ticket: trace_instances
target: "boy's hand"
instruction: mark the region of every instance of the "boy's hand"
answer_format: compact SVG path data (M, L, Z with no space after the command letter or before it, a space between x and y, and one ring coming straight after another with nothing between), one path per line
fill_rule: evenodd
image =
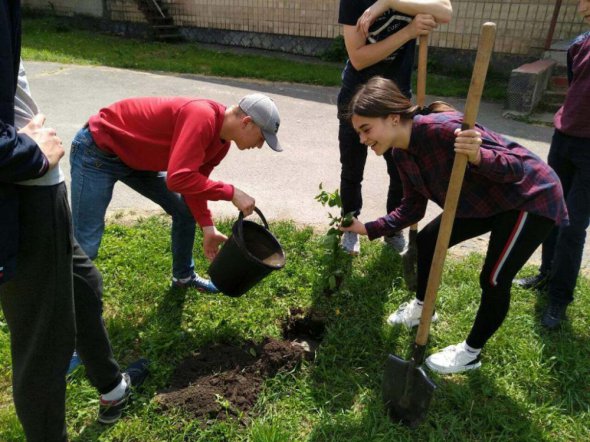
M380 16L386 11L391 8L392 0L379 0L364 11L364 12L358 20L356 25L358 30L364 35L365 39L368 38L370 26L374 23L376 19Z
M455 147L454 152L464 154L468 157L468 161L477 167L481 161L481 154L480 149L482 142L481 133L473 129L462 131L459 128L455 130Z
M347 227L342 226L342 225L338 227L339 230L344 232L347 231L354 232L361 235L367 235L367 232L365 227L363 223L360 222L357 218L353 218L352 223L352 224Z
M221 233L217 230L215 226L208 226L203 228L203 247L206 258L210 261L212 261L218 253L220 245L227 241L227 236Z
M56 166L64 155L65 152L61 140L56 134L55 129L49 128L44 128L45 118L44 114L37 114L28 124L19 131L19 133L26 134L35 141L47 159L49 168L50 169Z
M244 192L239 189L234 187L234 195L232 199L232 203L244 214L244 217L246 217L253 213L255 206L255 200Z
M427 14L417 14L406 28L410 34L411 39L415 39L421 35L428 35L432 31L438 27L437 23L433 15Z

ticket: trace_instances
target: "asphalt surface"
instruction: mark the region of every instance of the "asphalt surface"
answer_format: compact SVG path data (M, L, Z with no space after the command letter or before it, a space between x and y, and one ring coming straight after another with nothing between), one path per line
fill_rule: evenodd
M336 100L338 88L186 75L162 74L120 69L39 62L25 62L32 93L47 118L46 126L55 128L68 151L61 163L69 186L69 147L75 134L89 118L101 108L123 98L143 96L195 96L216 100L227 105L236 104L242 96L252 92L263 92L275 100L281 115L281 127L278 135L284 149L283 153L276 153L266 146L259 150L239 151L234 145L227 156L213 172L210 178L231 183L255 198L257 205L267 218L272 220L287 219L322 230L327 226L327 211L314 200L321 182L326 190L332 191L339 187L338 123L336 116ZM549 127L535 126L502 118L502 104L482 102L477 121L524 145L542 158L546 159L553 130ZM388 178L384 160L369 152L363 185L364 203L360 221L369 221L385 214L385 206ZM133 214L160 213L159 207L118 182L109 209L110 213L122 211ZM236 217L237 209L229 202L220 201L208 203L215 217ZM454 254L475 250L484 252L487 240L484 236L455 247ZM442 211L436 205L430 205L422 225ZM465 100L444 98L459 109L463 109ZM590 255L587 242L582 268L588 270ZM539 250L530 261L540 262ZM426 102L443 98L428 96Z

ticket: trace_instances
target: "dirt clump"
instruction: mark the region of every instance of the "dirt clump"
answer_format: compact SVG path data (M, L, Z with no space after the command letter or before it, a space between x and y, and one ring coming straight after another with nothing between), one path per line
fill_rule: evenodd
M172 377L170 387L159 393L156 399L162 410L179 407L197 418L210 419L224 419L228 417L246 417L249 410L254 406L265 378L272 377L280 370L290 371L305 358L305 349L288 341L279 341L268 338L258 345L250 342L240 346L221 344L212 345L185 359L177 368Z
M288 317L282 321L283 336L285 340L266 338L259 345L249 341L241 345L213 344L201 349L183 360L174 371L168 388L159 392L155 400L163 411L179 407L191 415L204 421L231 418L239 418L243 423L247 423L249 412L255 404L264 380L274 376L280 371L292 371L303 359L312 360L325 331L325 318L318 314L299 308L292 308Z

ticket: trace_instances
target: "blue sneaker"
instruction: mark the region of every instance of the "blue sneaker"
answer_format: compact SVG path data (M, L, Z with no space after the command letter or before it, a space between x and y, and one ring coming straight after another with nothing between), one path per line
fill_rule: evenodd
M209 293L218 293L219 291L215 285L209 280L201 277L195 273L188 281L184 282L175 278L172 279L172 286L178 288L184 289L189 288L193 288L199 291Z
M126 370L121 374L127 383L127 387L123 395L120 399L110 401L105 400L101 397L99 404L98 422L105 424L113 424L120 419L124 410L131 400L132 391L138 389L144 382L149 373L148 367L149 361L145 359L139 359L128 366Z
M81 365L82 365L82 361L76 351L74 350L73 354L72 355L68 369L67 374L68 375L72 374L75 370L77 368Z

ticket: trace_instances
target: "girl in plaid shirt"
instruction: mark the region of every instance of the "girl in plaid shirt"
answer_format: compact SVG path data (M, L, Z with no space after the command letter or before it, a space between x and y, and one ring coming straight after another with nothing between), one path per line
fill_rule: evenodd
M436 102L422 110L412 104L391 80L376 76L360 88L350 102L349 113L353 127L359 134L362 143L379 155L386 153L390 148L401 177L404 191L400 205L388 215L364 224L356 218L350 227L340 229L368 236L371 240L407 227L423 218L428 199L443 207L455 153L465 154L469 161L459 201L449 247L490 231L490 239L483 267L480 274L481 302L471 331L464 342L447 347L425 360L428 367L440 373L455 373L481 367L480 351L504 320L509 309L511 283L517 273L555 225L567 224L567 212L559 179L552 169L537 156L525 148L478 124L473 130L460 131L463 115L446 103ZM415 300L401 305L388 319L388 324L412 327L419 323L429 273L441 219L440 215L418 232L418 286ZM436 313L431 320L437 321Z

